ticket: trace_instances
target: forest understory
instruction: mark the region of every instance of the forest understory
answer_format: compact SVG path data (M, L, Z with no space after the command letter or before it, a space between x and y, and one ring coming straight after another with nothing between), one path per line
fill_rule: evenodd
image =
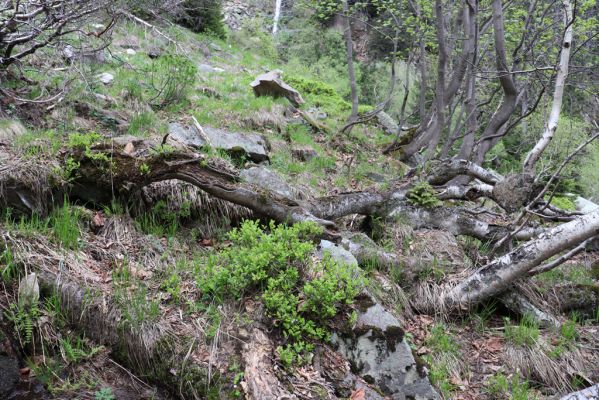
M0 399L239 399L599 399L599 205L597 5L592 2L491 2L271 1L4 1L0 1Z

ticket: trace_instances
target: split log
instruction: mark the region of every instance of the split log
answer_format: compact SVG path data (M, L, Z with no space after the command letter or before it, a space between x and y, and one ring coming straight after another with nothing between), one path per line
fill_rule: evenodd
M258 328L254 328L251 334L250 341L244 346L243 353L243 360L245 365L244 376L245 382L243 386L248 400L287 400L297 399L297 397L289 392L281 383L275 374L272 356L274 349L270 340L264 332Z

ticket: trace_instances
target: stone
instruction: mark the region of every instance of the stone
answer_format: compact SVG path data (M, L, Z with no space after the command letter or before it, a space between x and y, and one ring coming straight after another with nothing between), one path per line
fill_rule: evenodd
M135 55L136 53L137 52L133 49L130 48L126 49L126 54L129 55Z
M20 379L20 375L17 361L16 360L0 354L0 398L8 398L15 389Z
M168 133L170 138L180 143L190 147L198 149L203 147L207 144L205 140L194 126L188 126L175 122L171 122L168 126Z
M250 160L258 163L269 160L267 147L267 143L262 136L256 134L246 133L231 132L220 129L208 127L203 127L203 132L211 147L224 150L233 155L243 154Z
M325 240L321 240L317 253L317 257L322 259L325 254L329 254L332 259L340 263L357 268L358 266L358 262L356 258L349 251L342 247L332 242Z
M581 212L585 214L592 212L599 208L599 205L598 205L592 201L591 201L580 196L578 196L575 200L576 209L580 212Z
M217 67L214 67L208 64L200 64L198 65L198 69L200 72L209 73L220 73L225 72L225 70L221 68Z
M62 55L65 60L69 63L73 62L78 61L89 64L100 64L106 62L106 55L103 48L99 50L81 51L76 51L72 46L68 45L62 49Z
M301 200L305 198L301 191L298 190L287 183L281 176L267 168L262 166L257 166L240 171L240 177L246 182L275 193L283 197L293 200Z
M389 115L386 112L382 111L376 115L377 122L381 127L384 132L389 135L394 135L398 134L400 128L397 122Z
M326 120L324 119L328 118L328 114L326 112L322 111L318 108L314 107L312 107L308 109L307 112L309 114L315 119L322 120Z
M214 50L217 51L222 51L222 48L217 44L213 42L211 42L210 44L209 42L209 47Z
M367 382L374 385L381 390L383 394L399 400L413 399L428 400L436 400L441 399L431 384L423 367L416 362L411 350L404 337L404 332L398 320L388 312L367 293L364 293L357 298L358 316L355 325L345 331L333 332L332 341L342 355L348 359L354 371Z
M262 96L285 97L295 106L298 107L305 102L299 92L284 82L281 78L282 71L274 70L259 76L250 84L256 96Z
M106 85L108 85L112 83L114 79L114 75L111 74L107 72L103 72L105 73L102 73L97 76L100 82L101 82Z
M147 54L150 59L156 59L160 57L163 53L163 50L160 48L155 46L148 49Z
M318 153L312 148L308 146L296 146L291 149L292 156L297 159L306 162L304 161L309 161L314 158L318 156Z
M40 294L40 290L38 281L36 273L30 273L21 279L18 289L18 296L20 305L28 307L32 306L38 303Z

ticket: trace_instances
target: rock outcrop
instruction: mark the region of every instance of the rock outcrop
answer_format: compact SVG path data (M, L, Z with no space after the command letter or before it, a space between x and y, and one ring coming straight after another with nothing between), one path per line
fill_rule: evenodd
M260 75L250 84L256 96L263 96L284 97L288 99L294 106L298 107L305 102L304 101L300 93L296 90L284 82L281 77L282 72L278 70L274 70L261 75Z

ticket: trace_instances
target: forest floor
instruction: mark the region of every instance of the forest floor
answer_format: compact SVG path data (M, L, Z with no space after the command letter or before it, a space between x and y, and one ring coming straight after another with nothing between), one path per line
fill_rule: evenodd
M31 129L7 141L10 124L2 124L0 154L17 155L24 164L41 165L45 159L60 159L72 132L94 132L107 139L117 134L160 141L173 121L191 125L194 118L203 126L263 134L270 146L270 167L306 194L324 196L372 187L385 188L389 181L401 177L409 168L392 156L383 156L380 150L394 140L376 125L359 125L343 139L335 134L347 117L348 105L337 92L335 82L325 83L305 67L276 60L265 38L245 32L235 34L226 42L173 26L161 28L177 42L176 46L142 26L130 23L117 27L106 63L86 66L85 79L80 79L63 103L45 117L32 113L26 116L42 129ZM198 297L197 286L210 256L232 246L227 232L250 214L247 209L215 200L188 184L160 183L152 187L153 208L137 214L137 207L115 203L103 208L66 203L47 219L15 221L5 214L1 225L4 240L10 244L0 257L5 267L21 259L36 263L40 277L45 273L60 277L68 264L68 278L85 284L93 299L120 310L127 323L154 332L203 337L204 341L183 359L209 365L207 398L240 398L244 392L242 348L248 341L252 325L265 311L256 297L216 304ZM574 312L560 316L565 322L560 329L544 328L510 313L498 303L487 303L465 316L441 316L416 314L398 300L413 284L400 273L362 266L369 278L369 287L402 322L411 347L428 369L431 379L445 399L550 399L561 393L599 382L599 307L586 313ZM16 399L56 398L106 399L168 398L172 395L155 383L167 381L142 353L154 342L143 337L141 348L122 348L140 352L138 365L124 367L119 353L97 343L96 337L118 327L120 321L97 322L97 332L74 330L61 311L61 300L51 293L36 312L22 313L18 307L19 281L10 278L6 268L0 305L11 322L2 321L6 334L0 334L0 352L10 353L8 327L16 327L16 339L26 351L21 379L44 383L44 393L26 388ZM459 239L457 251L425 233L414 232L400 222L392 228L373 222L373 240L388 250L429 260L431 266L412 279L438 281L446 275L445 267L457 271L477 267L485 260L486 243ZM186 102L155 110L144 101L143 76L158 74L147 54L164 51L172 47L188 56L199 69L199 79ZM553 289L563 284L599 288L599 275L596 268L599 253L586 252L553 271L535 277L530 287L550 309L559 310L559 296ZM249 85L256 75L272 69L284 70L283 78L294 85L306 99L304 107L322 115L326 131L314 134L299 114L287 111L287 100L254 96ZM300 392L315 370L305 365L286 377L289 386ZM293 155L293 147L314 149L315 156L304 162ZM95 78L101 73L112 73L114 81L107 86ZM356 229L363 220L349 217L344 222L348 229ZM44 79L69 80L59 69ZM283 363L273 355L276 369L285 376ZM52 63L40 52L33 63ZM217 154L229 163L241 163L225 154ZM65 180L78 171L59 171Z

